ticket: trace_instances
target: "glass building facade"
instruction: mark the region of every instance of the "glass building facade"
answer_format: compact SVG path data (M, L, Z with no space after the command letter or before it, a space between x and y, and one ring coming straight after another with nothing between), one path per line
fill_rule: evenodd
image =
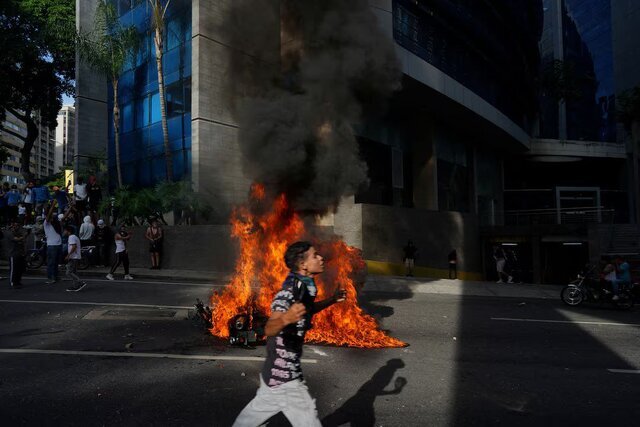
M616 142L615 98L613 68L611 5L610 0L543 0L544 29L540 47L542 59L543 90L541 96L542 113L541 117L540 136L544 138L612 142Z
M166 173L155 48L150 22L150 10L147 0L112 0L118 11L123 25L133 25L138 29L142 42L135 60L130 61L119 81L120 131L120 145L122 173L124 184L136 187L150 186L166 177ZM190 179L191 171L191 2L187 0L172 0L169 5L165 19L166 23L163 59L166 107L170 145L172 149L174 180ZM109 93L109 171L112 182L116 182L115 175L116 171L114 137L111 114L113 103L111 87Z
M529 131L537 113L537 89L535 85L539 63L538 44L542 20L542 7L540 1L517 2L506 0L393 0L393 21L394 38L398 44L434 66L477 94L502 112L523 129Z

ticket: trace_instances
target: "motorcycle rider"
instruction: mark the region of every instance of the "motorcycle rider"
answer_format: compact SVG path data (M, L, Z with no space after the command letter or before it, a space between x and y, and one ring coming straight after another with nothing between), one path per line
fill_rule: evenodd
M620 300L619 294L620 286L627 286L631 284L630 265L624 260L622 256L618 256L616 259L617 273L617 278L611 281L613 291L614 295L612 299L614 301Z

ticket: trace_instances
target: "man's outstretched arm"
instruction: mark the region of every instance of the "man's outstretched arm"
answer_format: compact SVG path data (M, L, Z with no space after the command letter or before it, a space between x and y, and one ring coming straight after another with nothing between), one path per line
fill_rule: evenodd
M346 298L346 291L343 289L337 289L333 296L327 299L314 303L313 310L313 314L317 313L332 305L337 302L343 302Z

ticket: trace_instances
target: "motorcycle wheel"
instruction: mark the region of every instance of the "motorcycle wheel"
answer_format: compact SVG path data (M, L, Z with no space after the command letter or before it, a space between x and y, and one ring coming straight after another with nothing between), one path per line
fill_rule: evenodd
M581 304L584 300L584 295L582 291L578 288L574 286L565 286L561 292L561 298L564 303L570 306L577 306Z
M44 257L39 253L32 253L27 256L26 264L29 269L37 269L43 265L44 263Z
M80 270L85 270L90 266L90 262L88 257L86 256L82 256L82 258L78 261L77 268Z

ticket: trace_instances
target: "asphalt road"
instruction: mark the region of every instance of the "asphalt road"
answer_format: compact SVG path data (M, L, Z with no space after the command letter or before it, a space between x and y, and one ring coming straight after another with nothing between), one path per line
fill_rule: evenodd
M640 405L636 404L640 391L640 309L624 312L592 307L569 308L553 300L415 294L377 294L364 297L363 307L376 316L391 334L411 344L408 348L375 350L306 346L303 369L324 425L382 426L557 425L640 425ZM228 426L256 391L264 348L249 350L232 348L204 333L186 314L197 298L206 298L213 287L202 284L154 282L113 282L94 280L80 293L64 292L65 284L45 286L40 279L27 279L22 290L11 290L6 282L0 282L0 417L1 425L128 426ZM270 420L269 426L288 426L282 416Z

